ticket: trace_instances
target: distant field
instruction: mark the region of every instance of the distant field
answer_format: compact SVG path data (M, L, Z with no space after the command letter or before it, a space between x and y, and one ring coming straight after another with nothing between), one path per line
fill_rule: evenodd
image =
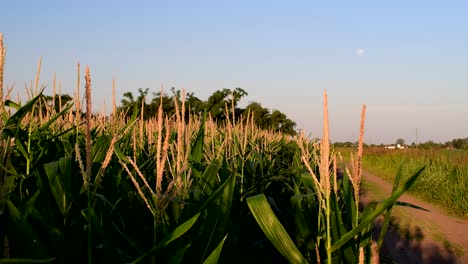
M448 212L464 217L468 216L468 150L462 150L431 149L429 150L418 149L390 150L378 148L369 148L364 151L363 165L364 169L389 181L393 181L399 166L403 163L403 178L407 177L421 166L426 165L426 169L421 176L410 189L411 192L429 201L441 205ZM342 150L345 156L350 150Z

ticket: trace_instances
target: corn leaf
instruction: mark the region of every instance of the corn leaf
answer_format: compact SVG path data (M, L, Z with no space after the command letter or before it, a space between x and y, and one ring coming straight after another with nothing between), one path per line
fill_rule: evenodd
M308 263L299 250L294 244L287 232L273 212L264 194L260 194L258 195L247 198L247 203L250 210L264 233L270 241L280 253L282 255L291 263Z
M381 248L390 220L390 218L393 206L396 203L393 203L387 210L385 214L383 225L377 243L379 248ZM392 194L397 190L402 174L402 164L400 164L394 182L392 189Z
M191 245L191 243L189 243L184 246L178 249L170 258L167 263L172 264L177 264L182 263L184 255L187 250Z
M214 264L218 263L219 258L225 241L227 237L227 234L218 245L215 249L203 263L206 264Z
M9 106L13 106L18 109L5 123L3 130L3 136L5 137L7 136L14 137L18 130L22 120L27 113L33 111L35 103L37 102L42 95L42 93L44 89L42 89L38 95L30 100L25 105L20 108L17 108L18 104L8 103Z
M192 217L188 220L182 224L180 225L169 234L158 244L149 251L133 261L130 263L137 263L150 256L157 252L159 250L165 247L172 242L183 235L195 224L198 219L200 215L200 213L198 213Z
M51 124L55 122L60 116L62 116L67 113L69 109L73 106L73 103L68 103L62 111L54 116L48 120L48 122L43 125L39 130L35 130L38 132L40 132L49 128Z
M59 160L45 164L44 165L44 169L48 179L49 185L58 208L63 216L66 217L71 206L72 202L71 177L72 177L71 166L71 157L66 157Z
M331 250L332 252L338 249L347 242L369 225L373 221L393 204L403 193L407 191L422 172L425 168L425 166L417 171L414 175L410 177L404 185L400 189L395 192L386 200L382 203L371 213L367 217L361 221L359 225L350 231L333 244Z
M205 127L206 113L205 111L203 117L201 121L201 126L193 143L191 149L190 160L196 163L200 163L203 157L203 153L204 139Z

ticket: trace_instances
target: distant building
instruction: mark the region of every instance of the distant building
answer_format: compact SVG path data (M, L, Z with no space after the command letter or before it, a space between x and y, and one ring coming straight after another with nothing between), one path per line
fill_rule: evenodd
M405 149L406 147L402 145L398 144L396 145L389 145L385 146L385 149Z

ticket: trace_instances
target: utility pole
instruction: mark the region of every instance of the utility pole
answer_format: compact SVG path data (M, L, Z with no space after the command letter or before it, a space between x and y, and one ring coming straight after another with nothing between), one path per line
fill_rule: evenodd
M416 135L415 142L417 148L418 145L418 128L416 128Z

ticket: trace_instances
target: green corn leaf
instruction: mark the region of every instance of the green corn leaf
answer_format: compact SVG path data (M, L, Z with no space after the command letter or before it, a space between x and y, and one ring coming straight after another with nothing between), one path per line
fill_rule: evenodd
M305 213L305 208L303 208L302 203L302 197L297 194L291 197L291 202L293 210L293 216L295 225L299 234L295 235L299 238L299 242L306 243L306 242L310 236L311 236L312 232L310 225L310 219L307 219Z
M203 117L201 121L201 126L194 141L192 145L190 157L190 160L196 163L200 163L203 157L203 153L204 139L205 130L206 110L203 115Z
M218 263L219 258L225 241L227 237L227 234L221 241L215 249L208 257L203 263L206 264L214 264Z
M16 256L20 258L43 259L48 257L44 245L41 241L36 231L33 226L28 223L26 218L10 200L7 200L6 204L11 218L11 222L7 230L6 229L6 234L11 244L21 245L21 254Z
M71 157L67 157L59 159L60 160L45 164L44 165L44 169L48 179L49 185L58 208L64 217L66 217L71 206L72 202L71 178L72 174L71 169Z
M294 184L294 189L295 195L292 196L290 200L293 211L292 212L296 230L296 243L299 248L306 246L308 250L312 250L315 251L315 243L314 239L317 232L317 228L316 217L315 213L317 212L316 207L316 201L314 193L301 194L300 190L300 184Z
M366 226L362 229L358 248L362 247L366 248L370 247L371 239L371 234L372 226L373 221ZM362 213L361 218L361 219L365 219L374 212L377 207L378 203L376 202L372 202L368 204L367 204Z
M17 148L21 153L26 160L29 160L29 155L27 151L27 147L26 146L20 138L15 138L15 144Z
M342 182L343 184L343 193L346 211L349 212L346 214L350 216L345 219L345 220L348 225L349 226L356 227L358 224L356 214L357 216L356 203L354 199L354 194L351 182L350 183L349 175L345 174L344 173Z
M225 188L232 185L233 183L232 184L233 180L235 183L235 178L236 178L235 174L232 174L213 194L200 206L199 211L199 212L203 211L209 207L212 203L214 201L224 194L225 192Z
M42 89L40 93L35 97L33 98L22 107L17 110L6 122L3 129L3 133L4 137L9 136L14 137L15 135L16 128L21 124L21 121L28 112L32 112L34 104L38 101L41 96L44 89ZM18 106L11 103L7 103L10 105Z
M184 246L179 248L170 258L167 263L172 264L177 264L182 263L184 255L187 250L191 245L191 243L189 243Z
M200 213L198 213L182 224L180 225L169 234L158 244L149 251L130 263L137 263L150 256L157 252L159 250L165 247L172 242L183 235L195 224L198 219L200 215Z
M260 194L258 195L247 198L247 203L250 210L264 233L270 241L280 253L282 255L291 263L308 263L299 250L294 244L287 232L273 212L264 194Z
M41 192L41 189L38 189L34 194L28 201L27 199L26 206L24 212L25 217L27 218L31 213L34 209L34 207L35 203Z
M397 201L393 204L397 206L407 207L420 210L429 212L429 210L424 208L417 205L415 205L410 203L398 201Z
M393 206L396 203L393 203L387 210L385 214L385 216L382 228L377 243L379 248L381 248L390 220L392 210ZM402 164L400 164L400 165L397 172L392 189L392 194L397 190L402 174Z
M51 118L50 118L48 122L43 125L39 130L35 130L38 132L41 132L49 128L51 124L55 122L60 116L62 116L67 113L69 109L73 106L73 103L69 102L62 111Z
M114 222L112 222L112 225L115 229L123 238L123 239L127 241L130 246L134 249L138 251L138 254L143 254L144 252L144 250L140 248L140 247L136 242L131 239L123 232L122 232Z
M114 152L117 158L121 161L125 163L129 163L129 161L127 157L126 157L124 153L117 144L114 147Z
M217 174L219 169L221 165L221 161L214 159L211 163L205 170L199 182L200 187L203 194L208 196L212 194L213 193L217 178Z
M316 193L318 193L320 191L315 184L315 183L312 179L313 176L309 173L303 173L301 176L304 186L312 190Z
M414 175L409 178L405 184L382 203L371 213L364 219L360 223L357 227L354 228L346 234L333 244L331 248L332 252L338 249L348 241L351 239L365 228L394 203L403 193L407 191L422 172L425 168L425 166L417 171Z
M332 232L333 236L332 241L336 241L347 232L343 222L343 216L342 212L335 195L332 193L330 197L331 201L331 224ZM355 256L352 248L353 244L351 243L347 243L341 248L341 252L344 257L345 263L351 263L355 260ZM347 216L350 217L350 215Z
M201 261L213 250L217 243L225 237L227 228L230 222L230 216L236 182L236 175L232 174L205 202L201 207L200 211L203 215L203 219L199 228L198 235L193 242L193 246L191 249L194 261Z
M12 108L17 109L21 108L21 105L17 104L17 103L10 100L6 100L4 103L5 106L8 107Z

